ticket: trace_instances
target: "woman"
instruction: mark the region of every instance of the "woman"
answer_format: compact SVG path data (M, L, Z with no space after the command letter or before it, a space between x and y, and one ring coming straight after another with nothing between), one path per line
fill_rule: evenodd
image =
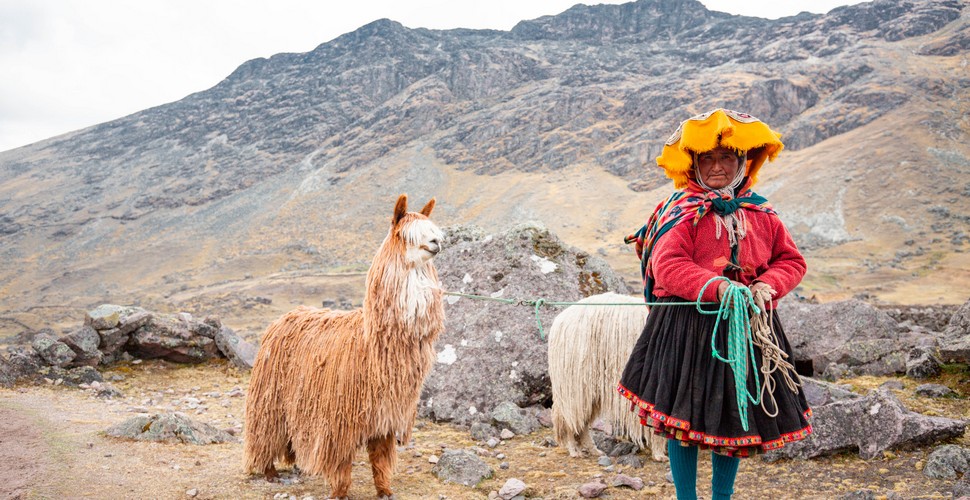
M783 371L772 374L774 391L761 392L762 349L754 347L756 361L737 387L731 365L716 357L727 357L728 322L721 320L715 333L716 315L703 314L693 305L667 305L663 303L719 302L731 285L748 287L757 296L766 297L765 309L773 309L776 301L794 289L805 275L806 265L790 235L767 201L750 190L764 161L774 159L783 148L779 135L753 116L719 108L684 121L666 143L658 162L678 190L658 206L647 224L627 241L636 240L648 302L661 303L651 307L645 328L632 353L620 381L619 392L634 403L643 423L668 436L668 451L678 499L696 498L697 447L712 449L713 498L731 498L739 459L807 437L812 431L807 419L811 414L791 364L784 363ZM776 314L769 314L777 346L791 358L791 349ZM749 411L741 407L749 401L758 402ZM730 296L739 297L735 288Z

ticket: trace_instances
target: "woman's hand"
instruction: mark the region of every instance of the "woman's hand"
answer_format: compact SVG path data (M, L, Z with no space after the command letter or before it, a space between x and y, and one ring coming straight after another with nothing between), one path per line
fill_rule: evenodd
M754 282L749 287L752 293L755 304L760 310L765 311L765 302L771 300L777 293L771 286L763 282Z
M743 284L732 280L728 281L720 280L717 290L717 297L719 302L721 301L728 288L729 284L740 287L744 287Z

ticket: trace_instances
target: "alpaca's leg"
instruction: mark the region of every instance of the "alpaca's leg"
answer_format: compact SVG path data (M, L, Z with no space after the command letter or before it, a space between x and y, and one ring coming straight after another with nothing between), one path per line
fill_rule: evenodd
M272 463L265 467L263 471L266 481L271 482L276 482L279 477L278 471Z
M651 449L653 460L659 462L666 462L668 459L666 452L667 439L663 435L650 432L649 441L649 445Z
M564 414L561 401L554 401L552 408L552 416L554 432L559 446L565 447L570 456L574 458L582 457L583 453L579 446L576 439L576 435L571 431Z
M587 410L588 412L584 418L582 427L577 438L584 451L591 454L604 455L602 451L598 449L593 441L590 433L590 429L593 423L601 412L601 405L600 400L596 398Z
M331 493L329 498L336 499L343 499L347 497L347 494L352 482L352 477L351 473L353 461L353 456L340 464L332 476L328 475L326 477L328 483L331 487Z
M374 482L377 491L378 497L382 498L387 497L391 497L393 494L390 487L390 482L396 460L396 454L395 437L392 433L383 437L370 440L367 446L372 467Z

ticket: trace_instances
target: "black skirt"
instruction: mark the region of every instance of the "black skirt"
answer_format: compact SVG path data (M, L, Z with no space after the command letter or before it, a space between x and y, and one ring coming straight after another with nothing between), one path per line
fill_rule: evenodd
M693 305L652 306L645 327L630 357L621 379L618 391L633 402L632 410L638 412L642 423L671 438L727 455L743 457L780 447L808 436L813 431L808 421L811 411L801 390L792 392L779 374L775 373L774 406L767 392L760 405L747 404L748 428L744 430L737 402L734 375L730 365L713 357L711 341L717 316L701 314ZM793 360L791 349L777 314L773 314L773 327L781 349ZM721 320L717 337L717 349L722 357L727 358L727 321ZM747 390L753 396L760 394L753 370L748 369ZM763 379L761 350L755 347L755 358L759 379ZM679 297L660 298L657 302L685 302ZM778 412L773 417L766 414L765 407L772 413Z

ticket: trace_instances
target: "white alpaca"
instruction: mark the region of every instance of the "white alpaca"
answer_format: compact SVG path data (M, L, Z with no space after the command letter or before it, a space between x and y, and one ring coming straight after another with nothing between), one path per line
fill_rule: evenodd
M557 442L565 445L571 457L579 457L586 453L602 454L592 441L589 431L591 423L600 416L612 425L614 436L626 437L641 448L651 447L654 461L666 461L666 438L653 433L652 429L641 424L635 412L630 412L630 403L617 393L616 387L629 356L645 324L648 311L642 299L611 293L605 293L584 298L581 303L624 303L641 304L642 308L628 305L610 306L573 305L565 309L555 318L549 334L548 361L553 397L552 415Z

